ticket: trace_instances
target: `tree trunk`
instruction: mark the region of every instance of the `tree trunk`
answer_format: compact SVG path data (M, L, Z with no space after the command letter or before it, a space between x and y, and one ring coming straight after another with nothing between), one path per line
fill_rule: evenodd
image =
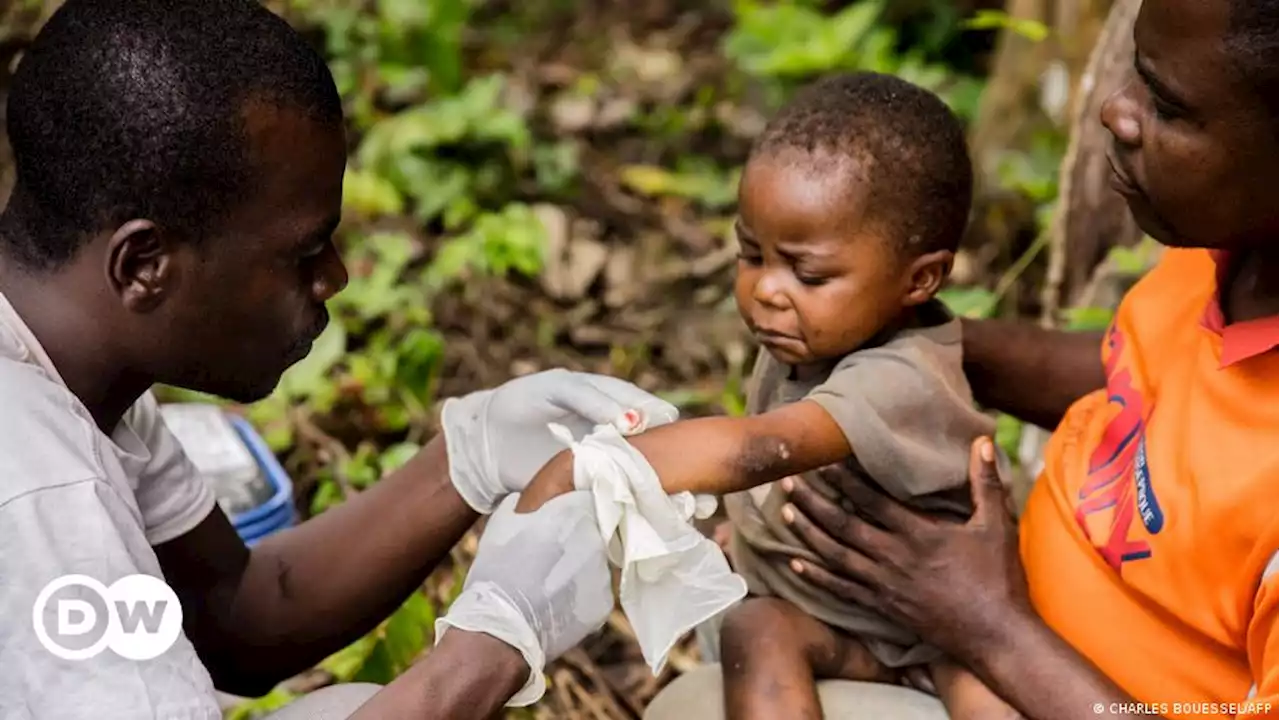
M1050 238L1051 248L1049 273L1042 298L1043 308L1042 320L1047 324L1056 324L1058 308L1076 306L1096 267L1105 259L1108 250L1117 245L1131 246L1143 237L1122 198L1110 188L1106 152L1112 139L1099 120L1101 108L1109 94L1124 83L1131 69L1134 50L1131 30L1142 0L1116 0L1079 83L1080 98L1071 122L1070 143L1062 165L1059 183L1059 202Z
M1037 233L1034 204L1003 185L1000 168L1011 154L1027 154L1045 134L1063 136L1070 125L1074 108L1081 104L1084 91L1080 90L1092 49L1101 33L1113 0L1007 0L1004 12L1016 21L1034 21L1048 27L1049 35L1039 42L1009 29L1001 30L990 77L968 140L975 166L975 223L967 246L973 248L978 274L997 261L1011 262Z

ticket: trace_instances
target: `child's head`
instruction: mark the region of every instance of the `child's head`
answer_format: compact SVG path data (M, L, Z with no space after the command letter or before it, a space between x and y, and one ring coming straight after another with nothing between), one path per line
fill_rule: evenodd
M1275 0L1169 0L1143 3L1134 25L1134 69L1128 81L1113 91L1102 108L1101 119L1114 139L1107 154L1112 168L1112 185L1124 196L1139 227L1153 238L1170 245L1235 249L1275 249L1277 226L1277 4Z
M806 87L766 128L753 149L740 183L738 233L741 250L735 293L740 312L763 346L781 362L802 365L848 354L903 318L904 311L933 297L946 278L967 221L972 193L972 172L962 127L944 103L931 93L893 76L860 73L830 77Z

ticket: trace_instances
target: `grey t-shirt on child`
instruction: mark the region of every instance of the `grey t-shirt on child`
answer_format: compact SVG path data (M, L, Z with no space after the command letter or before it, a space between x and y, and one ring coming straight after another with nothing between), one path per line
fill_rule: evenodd
M966 477L972 440L994 432L994 421L976 409L961 365L961 324L936 300L921 311L933 322L901 332L883 344L855 351L841 359L826 378L804 383L790 377L791 369L761 350L747 388L748 412L756 414L808 398L822 406L842 429L855 456L849 465L891 495L923 509L955 512L967 516L971 509ZM939 656L936 650L919 642L915 635L870 610L852 605L802 580L787 567L792 557L821 562L781 521L781 510L787 499L775 483L725 497L724 504L734 528L730 554L736 571L743 575L752 594L784 598L820 620L860 638L886 666L901 667L926 662ZM812 471L803 476L806 482L832 500L842 496Z

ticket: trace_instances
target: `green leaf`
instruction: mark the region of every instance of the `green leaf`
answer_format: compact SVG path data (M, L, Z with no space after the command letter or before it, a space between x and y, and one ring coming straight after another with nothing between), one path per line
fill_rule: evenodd
M377 635L372 633L361 638L322 661L318 666L331 674L340 682L350 682L357 674L374 651L379 642Z
M412 328L403 338L398 346L397 381L424 401L433 381L437 370L444 356L445 342L442 336L436 331L423 328Z
M1006 29L1024 37L1034 42L1040 42L1047 38L1049 31L1048 27L1036 20L1016 18L1003 11L998 10L984 9L977 12L974 17L967 19L962 23L963 27L976 30L999 29Z
M388 684L397 677L396 667L393 659L385 642L380 639L374 646L367 658L352 678L351 682L364 682L384 685Z
M310 352L304 359L287 370L282 377L277 392L290 399L306 399L327 387L328 373L344 356L346 349L346 333L341 323L331 321L314 343Z
M1106 262L1110 264L1116 273L1130 277L1140 277L1150 270L1154 266L1160 255L1161 246L1149 237L1145 237L1133 247L1115 246L1108 251Z
M314 517L339 504L344 500L341 488L331 479L326 479L318 484L310 504L310 514Z
M996 424L995 441L998 447L1012 460L1018 457L1024 423L1011 415L1001 413L997 415Z
M384 475L393 472L403 466L417 455L421 448L418 444L406 442L392 445L383 452L380 458L380 465Z
M1063 310L1063 314L1065 322L1065 329L1076 331L1100 331L1105 330L1110 326L1114 313L1111 309L1103 307L1076 307Z
M948 287L938 293L937 297L957 316L980 319L990 317L995 308L995 296L993 292L981 287Z
M427 636L434 621L434 611L429 602L421 592L414 592L389 619L385 627L383 640L387 647L389 657L399 673L411 666L424 649Z
M248 700L238 704L226 712L223 720L255 720L282 708L289 703L297 699L298 695L283 687L276 687L263 697Z
M404 199L394 184L382 177L370 172L348 169L343 185L343 208L367 217L401 214L404 208Z

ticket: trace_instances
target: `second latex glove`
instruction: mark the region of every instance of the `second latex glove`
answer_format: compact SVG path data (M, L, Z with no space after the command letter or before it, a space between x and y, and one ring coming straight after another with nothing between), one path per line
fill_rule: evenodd
M554 369L512 380L498 387L447 400L442 409L442 420L452 481L463 499L478 512L486 515L508 494L522 491L536 472L564 447L548 430L551 423L563 425L576 434L584 434L599 424L611 424L626 432L634 431L633 420L643 427L655 427L675 420L679 415L675 407L630 383L613 377ZM638 413L639 417L625 417L628 412Z
M510 495L491 517L480 540L478 551L460 595L444 617L437 620L435 630L437 645L448 628L487 633L518 649L530 667L529 680L509 702L508 706L525 706L537 701L545 691L544 666L603 625L614 607L610 575L603 540L596 524L592 495L585 492L572 492L553 499L534 513L515 513L518 495Z

